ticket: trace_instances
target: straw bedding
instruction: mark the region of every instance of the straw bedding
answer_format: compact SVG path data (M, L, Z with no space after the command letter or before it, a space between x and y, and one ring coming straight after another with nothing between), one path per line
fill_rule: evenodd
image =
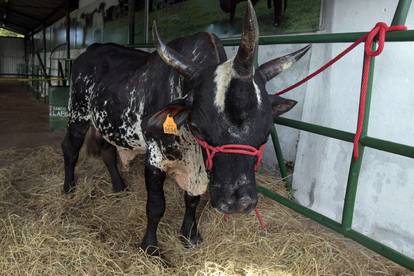
M185 249L178 240L178 232L184 211L182 193L170 179L166 181L167 210L159 226L158 237L161 249L169 265L163 264L160 260L146 257L136 245L143 235L146 220L145 213L146 198L144 185L142 160L135 160L129 173L125 173L124 177L130 186L130 192L113 195L109 177L102 161L86 157L82 152L77 168L77 191L71 196L62 195L63 175L63 163L60 150L52 147L41 147L34 149L8 150L0 151L0 273L7 275L118 275L122 274L137 275L204 275L208 274L219 275L408 275L408 271L347 239L265 198L260 198L259 205L268 227L268 232L261 230L253 214L232 216L228 222L224 221L222 215L211 209L205 196L199 207L199 228L205 241L194 249ZM284 187L277 179L267 172L262 171L258 176L258 183L270 187Z

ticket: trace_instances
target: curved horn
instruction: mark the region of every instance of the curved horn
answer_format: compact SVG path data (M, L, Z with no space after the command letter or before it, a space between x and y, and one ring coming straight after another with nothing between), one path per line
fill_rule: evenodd
M307 51L311 48L311 45L307 45L307 46L299 50L284 56L276 58L265 63L260 66L257 70L261 73L263 77L266 82L270 80L276 76L284 70L288 69L289 68L304 55L305 55Z
M244 21L243 33L241 39L240 45L236 56L235 57L233 67L237 74L243 77L248 76L252 76L253 70L254 60L257 49L259 35L259 31L258 24L254 8L250 0L248 0L248 6L246 10Z
M174 50L166 45L159 36L156 23L154 20L152 29L153 41L157 51L162 60L168 65L175 69L178 73L184 76L185 78L190 79L197 74L197 66L179 53Z

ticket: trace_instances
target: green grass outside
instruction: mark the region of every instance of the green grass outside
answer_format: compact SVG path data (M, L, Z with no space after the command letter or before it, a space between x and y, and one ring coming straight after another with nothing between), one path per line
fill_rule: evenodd
M243 2L237 5L235 18L233 27L229 23L229 15L225 13L220 9L219 0L187 0L187 1L150 13L150 22L151 26L154 19L157 21L158 27L161 34L167 41L181 36L191 34L200 31L210 31L215 33L222 37L236 36L240 33L242 26L244 13L247 2ZM261 0L255 7L259 23L261 35L300 32L310 32L318 30L319 25L320 7L320 0L288 0L287 8L281 25L277 27L273 26L273 9L267 9L267 0ZM111 41L124 44L128 43L128 21L126 17L117 20L105 23L104 30L104 40L108 42ZM139 44L144 42L144 11L138 11L135 16L136 21L135 32L135 43Z

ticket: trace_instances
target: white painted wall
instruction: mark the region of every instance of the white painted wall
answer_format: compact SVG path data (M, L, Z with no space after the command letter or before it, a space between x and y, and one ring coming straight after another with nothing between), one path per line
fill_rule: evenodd
M6 37L0 37L0 73L17 73L17 64L24 64L24 39L20 38Z
M409 256L414 258L414 160L370 149L366 149L360 177L356 203L353 228ZM370 136L414 146L414 129L413 125L414 115L414 80L412 76L414 61L414 43L387 43L383 53L376 61L370 124L368 134ZM342 209L346 184L352 152L351 144L300 131L293 181L296 199L302 204L337 221L342 220ZM302 120L355 133L362 66L363 48L359 47L328 71L308 83L303 105ZM398 1L380 0L361 1L357 0L331 0L324 2L323 16L326 32L339 32L368 31L379 21L391 22ZM344 49L348 44L313 45L310 67L312 71ZM414 27L414 11L412 7L407 22L409 28Z

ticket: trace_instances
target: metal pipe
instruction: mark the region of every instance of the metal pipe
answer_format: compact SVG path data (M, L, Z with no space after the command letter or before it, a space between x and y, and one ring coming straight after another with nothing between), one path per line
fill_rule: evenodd
M411 4L412 0L400 0L398 3L391 25L404 25L406 21Z
M70 5L69 1L71 0L67 0L66 11L66 41L67 45L66 58L69 59L70 59L70 25L71 23L69 7Z
M360 142L358 146L359 150L359 158L356 160L352 157L349 171L344 202L342 217L342 227L347 230L351 229L352 225L357 189L358 181L364 153L364 147ZM365 112L363 120L364 124L362 130L362 137L366 136L367 134L369 120L370 108L372 92L373 81L375 68L374 67L376 58L372 57L370 63L370 70L368 78L368 82L366 94ZM372 49L375 50L377 43L373 42Z
M365 146L368 147L383 151L411 158L414 158L414 147L393 142L380 139L376 138L370 137L365 136L360 139L360 143Z
M134 44L135 32L135 0L128 0L128 41L129 45L133 45Z
M354 134L349 132L344 131L313 124L300 121L281 117L278 117L274 122L280 125L291 127L297 129L306 131L336 139L346 141L352 143L354 138Z
M38 51L36 54L36 55L39 61L43 74L44 77L46 78L48 76L46 67L42 60L40 55ZM51 81L49 79L48 84L51 85Z
M348 142L353 143L354 135L353 133L309 123L304 122L296 120L279 117L273 121L274 123L301 130L328 137ZM411 158L414 158L414 146L410 146L389 141L371 137L365 136L360 139L360 143L364 146L387 152L404 156Z
M43 47L43 60L45 64L46 68L47 67L46 58L46 50L47 52L46 45L46 31L45 24L43 24L42 27L42 31Z
M259 38L259 44L262 45L287 44L324 43L344 43L353 42L367 32L353 32L351 33L343 33L321 34L294 35L274 36L263 36ZM386 42L409 42L414 41L414 30L410 30L402 32L390 32L386 34ZM238 46L240 42L240 39L222 39L223 45L226 46ZM151 43L146 43L144 44L136 44L135 47L138 48L152 48L155 46Z
M145 4L144 21L144 42L147 46L149 43L149 9L149 0L145 0Z
M290 197L292 197L293 196L291 179L289 179L289 174L288 174L283 155L277 133L276 127L273 125L271 129L271 137L275 153L276 153L277 161L278 161L279 169L281 175L287 189Z
M24 53L25 67L25 71L23 71L27 74L29 70L29 63L28 48L28 44L30 41L27 35L25 35L24 40Z
M70 49L70 27L71 23L70 12L70 1L72 0L67 0L66 9L66 45L67 43L66 52L66 57L69 62L65 62L65 68L67 71L69 77L71 70L71 64L70 60L71 56ZM68 86L69 84L69 80L67 84Z

